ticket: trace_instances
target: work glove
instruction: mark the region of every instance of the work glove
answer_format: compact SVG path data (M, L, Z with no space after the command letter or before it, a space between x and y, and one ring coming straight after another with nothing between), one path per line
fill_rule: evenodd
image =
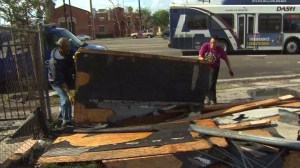
M67 92L68 97L70 102L73 104L74 102L74 97L72 93L71 92Z
M73 56L74 62L77 62L77 58L80 53L81 52L76 51Z
M230 70L229 73L231 77L234 77L234 75L233 71Z

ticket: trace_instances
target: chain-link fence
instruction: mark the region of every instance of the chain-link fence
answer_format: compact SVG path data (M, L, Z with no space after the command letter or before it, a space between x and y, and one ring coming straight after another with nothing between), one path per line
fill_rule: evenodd
M47 95L45 87L45 74L43 63L41 45L41 37L39 31L35 31L11 28L9 27L0 27L0 167L9 158L23 145L26 140L36 138L47 133L46 116L46 99L45 95Z

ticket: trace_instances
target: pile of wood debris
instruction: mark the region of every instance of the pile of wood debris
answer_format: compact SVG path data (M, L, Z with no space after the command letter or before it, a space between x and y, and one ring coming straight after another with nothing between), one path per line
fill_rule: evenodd
M108 167L202 167L297 167L300 163L300 144L298 131L300 130L299 124L300 104L300 100L290 95L280 97L267 99L256 101L213 105L205 106L198 116L190 117L187 116L188 106L176 106L162 111L158 114L152 114L144 116L136 117L120 121L118 126L104 128L98 125L90 128L82 127L74 127L67 129L61 134L38 160L39 164L50 163L61 163L95 161L101 161Z

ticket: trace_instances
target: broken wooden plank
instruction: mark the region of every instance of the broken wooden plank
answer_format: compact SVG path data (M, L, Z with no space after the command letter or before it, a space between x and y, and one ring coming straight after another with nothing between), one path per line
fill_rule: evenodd
M211 136L207 137L203 137L198 134L194 134L193 132L190 133L194 136L192 137L198 138L196 137L206 138L207 141L212 144L216 145L220 147L224 147L228 146L228 144L225 139L226 138ZM196 125L205 126L213 128L217 127L215 123L210 119L204 119L202 120L196 120L194 121Z
M242 105L235 106L225 110L220 110L216 111L201 115L200 118L203 119L207 118L211 118L224 115L240 112L244 110L246 110L256 108L263 105L270 105L278 102L284 100L286 100L294 98L294 96L290 95L285 95L287 96L282 96L277 98L273 98L259 101L247 103Z
M264 108L276 106L280 106L282 104L293 103L299 101L297 97L293 97L295 98L287 100L282 100L277 102L270 105L263 105L262 107Z
M130 52L119 51L107 50L97 50L82 48L81 48L77 51L80 52L90 54L100 54L107 55L117 55L127 57L138 57L152 59L158 59L174 61L179 61L188 62L196 63L200 62L196 59L181 57L167 56L163 55L149 54L144 53Z
M219 125L218 127L222 129L229 129L236 130L250 128L264 126L270 125L272 120L278 120L279 118L278 114L277 116L270 117L263 119L252 121L247 121L234 124Z
M77 146L81 146L90 147L97 146L114 144L128 142L136 140L145 138L151 135L153 133L151 132L141 132L137 133L115 133L95 134L87 134L83 133L69 134L63 134L56 139L52 144L56 144L65 141L69 143L71 145L76 147Z
M92 109L86 108L83 104L76 102L75 101L74 108L74 122L82 124L87 123L91 124L92 123L106 123L110 117L114 115L114 112L110 109L101 109L95 108L97 109Z
M123 149L103 151L93 152L88 152L80 153L79 155L67 156L44 157L43 156L39 158L37 162L41 164L48 163L60 163L65 162L63 163L72 162L80 162L89 161L104 160L119 159L128 158L153 156L157 155L168 154L179 152L193 151L198 150L209 149L211 146L207 141L203 139L199 139L192 142L179 143L175 144L171 144L160 146L155 146L136 148Z
M106 168L142 168L140 167L147 168L162 168L162 167L166 168L170 167L175 168L182 168L183 164L184 164L182 160L181 160L175 156L170 154L166 154L168 155L162 155L145 157L141 157L125 159L107 160L103 161L104 165L105 163Z
M156 129L155 125L142 125L140 126L130 126L122 127L104 128L97 128L89 127L91 128L77 127L68 127L61 129L55 129L54 131L57 133L126 133L145 132L154 132L158 131L159 128L157 127Z
M210 105L205 105L203 109L202 111L201 109L201 113L203 114L215 111L228 109L229 108L234 107L240 105L247 104L245 103L256 102L252 100L253 101L246 100L248 101L241 101L233 103L218 104Z
M271 145L293 149L299 150L300 148L300 141L291 140L282 138L273 137L269 137L257 135L246 133L239 131L234 131L226 129L214 128L213 128L191 124L189 128L193 131L199 132L198 133L207 135L218 136L229 138L246 141L262 143L264 144Z
M277 106L282 107L295 108L300 108L300 101L296 101L296 102L287 103L279 105Z

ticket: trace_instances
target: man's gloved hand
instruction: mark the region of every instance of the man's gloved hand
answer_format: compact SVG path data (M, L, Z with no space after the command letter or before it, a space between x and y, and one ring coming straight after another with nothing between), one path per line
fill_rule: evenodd
M229 73L231 77L234 77L234 75L233 71L230 70Z
M74 102L74 97L72 93L71 92L67 92L68 97L70 102L73 104Z

